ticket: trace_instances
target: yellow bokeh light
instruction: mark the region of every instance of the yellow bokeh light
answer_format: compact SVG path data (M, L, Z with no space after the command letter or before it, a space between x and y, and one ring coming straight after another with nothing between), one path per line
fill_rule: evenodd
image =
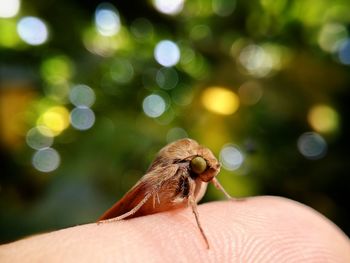
M37 123L39 131L46 135L44 129L39 129L40 125L49 129L50 129L54 136L58 135L69 126L69 114L68 110L64 107L60 106L56 106L50 108L43 113L38 120Z
M314 130L321 133L330 133L334 132L338 129L339 125L339 116L337 112L331 107L327 105L316 105L311 108L309 112L307 117L309 123Z
M237 95L232 91L226 88L222 87L215 86L213 87L206 88L202 95L201 99L204 106L208 110L218 114L227 115L234 114L232 113L236 112L239 106L239 99Z

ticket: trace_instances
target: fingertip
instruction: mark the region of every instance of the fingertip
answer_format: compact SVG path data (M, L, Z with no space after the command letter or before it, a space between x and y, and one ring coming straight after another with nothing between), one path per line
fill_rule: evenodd
M234 254L241 260L259 261L265 259L269 262L279 261L282 259L289 261L302 261L309 260L315 262L331 261L338 262L350 262L350 243L348 238L336 225L313 209L295 201L280 197L265 196L249 198L243 201L232 201L208 203L200 206L199 212L205 220L204 225L206 225L209 238L209 242L215 242L214 246L221 247L222 256L227 259Z
M92 224L74 227L34 237L8 245L5 250L7 257L12 262L22 262L24 257L28 261L44 261L48 258L55 259L62 259L66 262L74 262L78 261L91 262L119 261L126 262L147 262L151 255L153 262L172 262L176 261L193 262L193 258L198 262L279 262L283 261L332 262L350 262L350 248L349 239L334 224L314 210L304 205L285 198L264 196L260 197L248 198L243 201L230 201L206 203L198 206L200 221L211 248L208 250L190 208L170 211L132 219L98 225Z

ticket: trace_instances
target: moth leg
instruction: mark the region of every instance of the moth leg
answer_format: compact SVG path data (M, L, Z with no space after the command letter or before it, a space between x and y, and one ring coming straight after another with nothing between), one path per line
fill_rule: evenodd
M155 199L156 195L154 193L153 195L153 201L152 199L153 210L155 207Z
M230 196L219 182L217 179L218 178L213 177L213 179L211 181L217 189L223 192L227 199L235 199Z
M240 201L245 199L243 198L234 198L230 196L219 182L217 178L214 177L211 181L217 189L223 192L227 199L231 200Z
M160 203L160 199L158 194L158 190L157 192L153 193L153 208L155 208L156 204L156 198L159 205Z
M159 195L157 190L156 195L158 204L160 204L160 200Z
M195 184L194 182L190 182L190 192L188 198L189 203L192 209L192 211L195 217L197 225L204 240L206 244L207 249L209 249L209 244L208 240L206 236L199 220L199 214L197 208L197 204L195 200L194 192L195 188Z
M98 224L103 223L108 223L118 221L128 217L129 216L135 214L149 199L153 194L154 193L148 193L135 207L128 212L125 213L117 217L109 219L103 220L97 222Z

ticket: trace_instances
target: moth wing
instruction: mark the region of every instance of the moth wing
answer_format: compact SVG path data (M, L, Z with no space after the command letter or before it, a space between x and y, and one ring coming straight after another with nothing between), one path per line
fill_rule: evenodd
M121 216L129 212L139 205L141 202L145 202L136 212L125 218L130 218L154 213L158 211L154 210L153 202L150 197L155 194L156 194L160 186L164 183L172 178L176 174L178 169L178 165L173 164L162 167L156 166L150 170L138 181L134 187L130 190L98 219L99 221L113 218Z
M101 216L98 220L99 221L117 217L122 215L130 211L131 210L139 203L144 199L147 194L149 190L143 182L140 182L136 185L128 192L118 201Z

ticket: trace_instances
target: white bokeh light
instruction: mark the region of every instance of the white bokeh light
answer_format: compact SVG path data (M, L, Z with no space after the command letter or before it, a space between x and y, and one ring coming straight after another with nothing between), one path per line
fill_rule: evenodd
M21 19L20 19L17 25L17 31L21 39L25 42L30 45L40 45L46 42L48 38L48 30L46 24L40 19L36 17L25 17Z
M301 135L298 140L297 145L299 150L302 155L308 159L315 160L320 159L325 156L325 155L327 151L327 144L323 137L318 134L314 132L306 132Z
M166 103L164 99L160 96L155 94L154 94L147 96L143 101L143 109L146 115L152 118L156 118L160 116L165 112L166 108Z
M168 40L163 40L158 43L155 48L154 52L154 56L157 62L161 65L166 67L170 67L175 65L179 62L180 58L180 50L176 43L172 41Z
M95 121L95 115L93 111L89 108L85 107L75 107L71 112L70 117L70 121L73 127L78 130L87 130L91 128L94 125Z
M18 0L0 0L0 17L3 18L8 18L16 16L18 14L20 7L20 1Z
M88 86L83 84L77 84L79 85L75 85L71 90L69 94L69 98L72 104L78 107L79 106L84 106L89 107L93 105L95 101L95 94L93 90Z
M153 0L153 4L154 6L159 12L170 15L174 15L178 14L182 11L184 4L184 0Z
M239 61L241 64L249 73L258 77L263 77L269 74L273 68L273 60L269 53L262 47L254 44L244 47L239 56Z
M51 130L44 126L38 126L40 127L35 127L29 130L26 135L26 141L29 147L34 148L32 149L38 150L50 147L53 143L53 136L54 136Z
M225 169L231 171L237 170L242 164L244 160L244 157L240 150L235 146L233 145L225 145L220 152L220 161Z
M118 13L114 6L108 3L101 3L97 8L95 14L95 22L97 30L101 35L106 36L112 36L118 33L121 27L120 18Z
M39 150L34 154L32 161L33 166L38 170L42 172L51 172L57 169L60 163L60 156L58 152L55 149L51 148L47 148Z

